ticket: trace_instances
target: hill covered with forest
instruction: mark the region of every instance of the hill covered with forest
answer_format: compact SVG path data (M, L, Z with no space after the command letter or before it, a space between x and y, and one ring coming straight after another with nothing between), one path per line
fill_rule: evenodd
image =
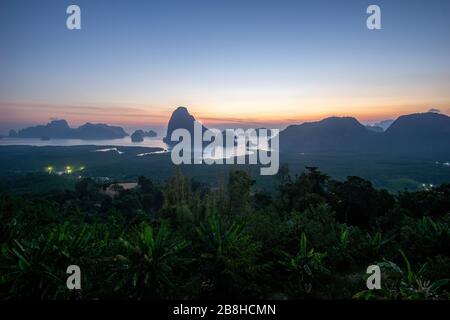
M246 171L232 171L217 189L190 179L178 171L172 177L162 182L156 182L141 176L136 187L125 189L116 184L113 194L104 191L111 188L111 183L100 183L90 179L81 179L71 188L59 191L32 193L22 196L3 190L0 194L0 299L203 299L226 298L263 299L449 299L450 249L450 185L444 185L417 192L403 192L395 196L383 190L375 189L369 181L354 176L337 182L315 168L309 168L302 175L290 175L288 167L283 167L276 181L276 193L268 193L256 188L252 178ZM83 291L71 292L66 288L66 267L75 264L83 271ZM382 271L382 289L370 291L366 288L367 266L378 264Z

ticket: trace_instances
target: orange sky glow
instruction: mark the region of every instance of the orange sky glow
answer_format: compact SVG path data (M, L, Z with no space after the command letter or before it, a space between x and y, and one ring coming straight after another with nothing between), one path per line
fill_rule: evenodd
M360 122L368 123L386 119L394 119L400 115L419 112L425 112L431 108L439 109L443 113L449 114L450 101L434 99L430 104L426 101L416 103L397 101L392 101L388 104L363 104L359 99L346 101L346 106L337 101L326 105L310 102L308 107L302 107L291 104L281 106L265 104L251 104L247 107L238 105L233 108L216 104L216 108L211 108L199 103L189 104L177 104L172 106L164 107L146 105L132 106L102 105L98 106L78 105L37 104L21 103L1 103L0 108L10 123L21 124L44 124L53 119L66 119L71 126L77 126L86 122L105 123L127 127L138 127L165 126L173 110L180 105L185 105L197 119L210 126L214 125L236 127L243 126L269 126L282 128L290 124L296 124L309 121L315 121L331 116L355 116Z

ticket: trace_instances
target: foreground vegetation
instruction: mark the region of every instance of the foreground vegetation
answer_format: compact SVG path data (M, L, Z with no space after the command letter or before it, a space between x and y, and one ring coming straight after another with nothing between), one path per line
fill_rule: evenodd
M280 171L275 193L267 193L257 190L250 175L243 171L232 171L227 181L215 188L191 180L178 172L162 184L140 176L137 189L119 190L114 199L102 192L105 187L89 179L79 180L73 189L16 196L5 190L0 197L0 299L105 299L110 298L157 299L250 298L273 299L449 299L450 251L450 184L419 192L404 192L394 195L374 188L371 183L358 177L350 177L341 182L333 180L315 168L308 168L302 175L292 176L285 165ZM82 273L82 290L73 292L66 288L66 267L74 264L80 266ZM382 289L369 291L366 287L366 267L377 263L382 269Z

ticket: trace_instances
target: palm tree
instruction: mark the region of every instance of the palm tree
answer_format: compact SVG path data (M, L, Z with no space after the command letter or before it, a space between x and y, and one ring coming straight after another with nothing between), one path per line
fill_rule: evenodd
M317 252L312 248L308 249L308 241L305 233L302 233L300 238L299 251L294 255L283 251L284 259L280 261L281 265L285 267L289 274L288 278L290 290L295 297L305 297L311 293L316 277L321 274L327 272L327 270L323 265L323 259L327 254Z
M175 269L181 264L182 259L179 255L184 248L188 245L186 241L171 237L167 223L162 223L159 227L156 233L151 225L143 225L136 228L127 236L120 239L120 248L121 254L116 255L114 261L114 271L109 279L115 282L115 291L122 291L130 297L141 299L144 298L161 298L169 294L171 289L175 287L174 277Z
M214 295L219 296L226 296L244 294L243 289L250 280L257 275L265 267L257 263L257 257L260 250L260 245L243 232L243 224L234 221L227 223L216 213L212 213L207 216L197 229L197 234L200 245L199 249L200 253L200 257L202 284L204 291L208 291L208 296Z
M51 299L57 297L58 286L65 283L63 279L48 262L45 258L51 255L47 246L40 246L39 241L34 241L22 243L17 240L13 240L11 245L3 244L1 249L0 266L1 273L0 280L0 286L8 289L0 290L2 299L18 298L45 299Z
M399 251L405 264L403 269L393 262L387 260L378 264L383 271L383 275L381 285L381 289L377 290L368 290L362 291L354 295L354 299L359 299L370 300L374 299L391 300L433 300L440 299L443 295L440 289L449 282L449 279L443 279L432 281L426 279L428 264L426 263L420 266L417 271L414 271L409 260L401 249Z
M95 272L103 252L108 242L109 233L103 227L83 225L79 226L71 223L67 223L57 226L31 240L13 240L2 245L0 259L0 285L7 285L10 296L42 299L69 298L71 293L67 290L66 283L67 276L66 271L69 265L79 265L83 272L84 278L95 277ZM89 289L89 281L85 281L84 289ZM9 293L1 292L7 295Z

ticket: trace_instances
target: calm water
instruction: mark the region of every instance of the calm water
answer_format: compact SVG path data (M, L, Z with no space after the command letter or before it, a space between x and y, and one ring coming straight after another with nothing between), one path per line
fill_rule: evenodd
M85 145L108 146L129 146L152 147L159 147L167 150L167 146L162 140L162 138L145 138L143 142L137 143L132 142L130 137L126 137L122 139L100 140L90 140L68 139L52 139L48 141L41 141L40 139L24 138L6 138L0 139L0 146L13 145L18 145L41 146L74 146Z
M6 138L0 139L0 146L16 145L29 146L75 146L84 145L107 146L114 146L118 147L123 146L157 147L166 150L170 148L162 140L162 138L145 138L143 142L137 143L132 142L130 137L126 137L122 139L98 140L63 139L52 139L48 141L43 141L39 139L27 138ZM235 156L240 156L252 154L259 149L262 150L268 150L266 143L258 146L247 149L246 147L237 148ZM204 153L204 158L214 159L227 158L227 152L228 150L221 147L216 148L214 153ZM148 153L139 154L139 156L154 154L156 152L152 152L147 154ZM101 149L97 151L110 151L110 149ZM119 153L121 152L117 150L112 150Z

